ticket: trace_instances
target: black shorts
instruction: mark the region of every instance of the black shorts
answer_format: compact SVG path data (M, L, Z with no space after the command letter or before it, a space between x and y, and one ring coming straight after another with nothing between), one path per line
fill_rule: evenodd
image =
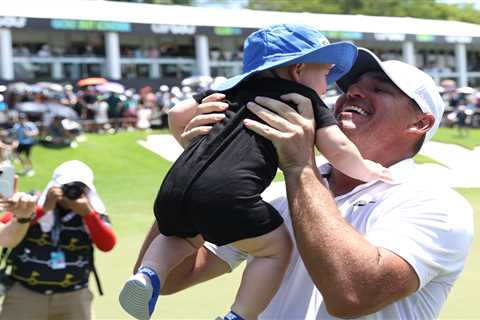
M19 154L23 153L27 155L27 157L30 156L32 146L34 145L32 144L19 144L16 150L16 153Z
M277 228L283 223L283 219L275 209L261 198L261 194L273 179L277 171L278 161L274 148L270 141L244 128L242 124L237 122L237 127L224 130L218 136L214 131L222 131L222 125L214 126L212 133L197 140L186 150L174 164L163 181L155 202L154 210L160 231L164 236L193 237L200 234L206 240L218 245L223 245L244 239L266 234ZM235 126L235 120L228 125ZM227 117L231 116L227 111Z

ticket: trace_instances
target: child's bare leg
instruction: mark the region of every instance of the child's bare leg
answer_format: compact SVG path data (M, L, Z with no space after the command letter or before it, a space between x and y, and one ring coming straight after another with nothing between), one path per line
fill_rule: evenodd
M198 236L194 238L185 239L176 237L166 237L160 234L152 241L144 255L141 266L135 275L129 278L122 289L119 298L121 306L131 315L138 319L149 319L153 312L161 287L171 270L185 259L201 247L204 241L202 237Z
M146 252L142 261L142 266L152 268L157 274L162 283L170 271L170 270L176 266L188 256L192 254L202 246L204 241L201 236L186 239L177 237L167 237L159 234L152 242Z
M292 240L284 224L281 226L268 234L253 238L243 240L233 243L234 246L246 252L255 257L247 266L243 274L242 280L234 303L231 310L246 320L255 319L268 305L278 289L280 285L289 263L292 249Z

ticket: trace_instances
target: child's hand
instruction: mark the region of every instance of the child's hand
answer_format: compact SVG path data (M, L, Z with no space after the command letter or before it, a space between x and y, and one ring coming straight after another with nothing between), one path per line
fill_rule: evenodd
M380 164L369 160L365 160L366 162L367 167L369 168L370 174L371 179L368 181L377 180L381 180L388 183L394 182L394 179L391 171Z

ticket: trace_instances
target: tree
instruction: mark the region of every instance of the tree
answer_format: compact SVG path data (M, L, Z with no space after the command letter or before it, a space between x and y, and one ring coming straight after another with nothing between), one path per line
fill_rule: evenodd
M193 6L195 1L196 0L111 0L109 1L123 2L127 2L144 3L153 4L172 5L178 5Z
M475 9L472 4L459 6L450 4L440 3L434 0L328 0L278 0L274 1L264 0L249 0L247 8L259 10L269 10L293 12L329 13L338 14L359 14L377 16L406 16L429 19L456 20L477 23L480 21L480 11Z

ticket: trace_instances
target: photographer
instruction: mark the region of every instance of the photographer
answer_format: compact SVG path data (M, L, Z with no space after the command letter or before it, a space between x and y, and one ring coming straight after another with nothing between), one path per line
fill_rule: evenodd
M99 197L93 184L93 171L81 161L69 161L60 165L54 172L51 180L38 200L35 217L31 222L25 236L9 255L7 262L12 268L11 277L14 281L13 286L7 291L0 314L0 319L91 319L91 309L92 293L88 288L89 272L94 271L93 256L93 245L103 251L110 251L115 244L116 238L105 212L105 206ZM1 221L8 221L8 217Z

